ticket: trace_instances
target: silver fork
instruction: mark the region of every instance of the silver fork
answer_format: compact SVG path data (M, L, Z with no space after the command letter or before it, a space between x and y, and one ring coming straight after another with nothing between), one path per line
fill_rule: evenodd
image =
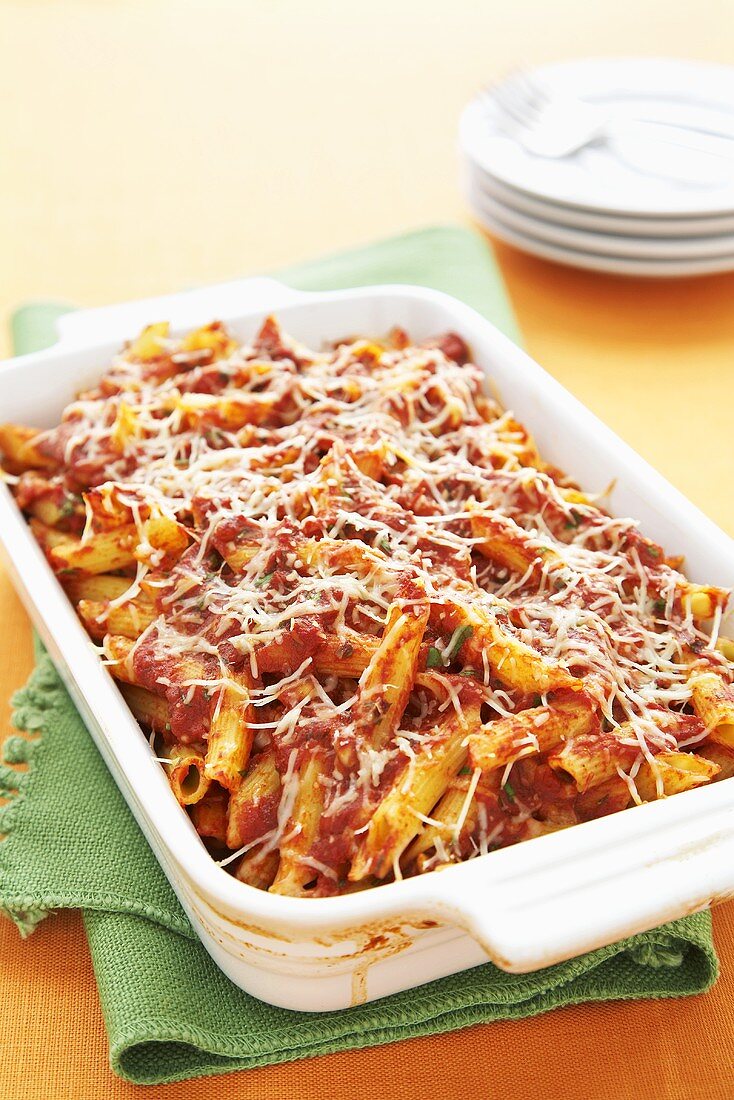
M574 97L549 92L538 82L519 70L497 85L484 90L482 94L486 104L492 105L504 131L514 138L529 152L537 156L558 159L566 157L593 143L623 136L638 136L682 147L693 152L734 161L734 133L712 130L684 123L616 116L605 108Z

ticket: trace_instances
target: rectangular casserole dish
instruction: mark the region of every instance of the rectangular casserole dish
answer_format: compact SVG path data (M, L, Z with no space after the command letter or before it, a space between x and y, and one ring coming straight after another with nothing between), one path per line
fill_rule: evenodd
M103 666L5 485L0 484L0 540L7 566L31 616L94 739L206 949L232 981L264 1001L303 1012L346 1008L491 960L506 971L521 972L544 967L710 905L734 893L734 780L729 780L520 844L441 871L345 896L307 900L269 894L238 882L213 862L174 796L145 738ZM59 323L60 340L54 347L0 365L0 418L47 428L55 423L75 392L95 382L112 353L150 321L169 319L175 332L218 318L227 322L241 341L251 336L265 313L276 312L286 332L313 346L349 334L379 335L399 324L417 341L451 328L463 335L502 401L532 432L544 457L578 479L586 490L601 491L615 478L610 511L639 518L644 532L686 559L686 571L693 581L734 587L734 543L516 346L477 313L448 296L422 288L392 286L307 294L267 279L251 279L150 300L70 314Z

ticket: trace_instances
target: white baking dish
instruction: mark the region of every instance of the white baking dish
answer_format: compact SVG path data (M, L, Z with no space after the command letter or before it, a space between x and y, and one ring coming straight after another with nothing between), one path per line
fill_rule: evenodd
M107 763L207 950L232 981L269 1003L310 1011L344 1008L486 962L517 972L543 967L699 909L734 893L734 779L524 843L446 870L342 897L305 900L271 895L237 882L213 862L178 804L145 739L94 651L6 487L0 485L0 541L18 590ZM251 334L265 312L276 310L287 331L310 344L349 334L380 334L399 323L417 340L453 328L466 338L504 400L535 435L544 456L577 477L589 490L601 490L616 478L611 510L641 519L645 532L676 553L684 553L693 580L734 586L734 543L519 349L476 312L446 295L419 288L392 286L305 295L268 279L252 279L157 299L71 314L59 322L60 343L45 351L11 360L0 367L0 419L52 426L73 394L97 379L113 351L151 320L168 319L179 330L216 318L227 320L242 339Z

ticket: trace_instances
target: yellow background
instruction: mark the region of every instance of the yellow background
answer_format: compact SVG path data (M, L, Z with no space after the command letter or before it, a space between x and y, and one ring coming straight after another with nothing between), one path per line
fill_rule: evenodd
M247 274L430 223L467 219L457 190L456 121L461 104L480 86L513 66L588 54L661 54L734 62L734 12L730 0L503 0L178 0L0 2L0 353L9 351L4 322L19 302L39 296L92 305ZM730 904L714 914L725 974L714 993L687 1002L588 1006L528 1022L475 1028L468 1032L187 1085L143 1091L112 1078L83 934L76 915L53 917L24 945L7 922L0 925L0 1095L16 1098L161 1096L166 1097L511 1097L730 1097L734 1037L734 914ZM734 534L734 275L673 282L641 282L575 272L498 247L499 258L528 347L534 356L730 533ZM7 698L30 669L30 634L21 608L0 575L0 736L7 727Z

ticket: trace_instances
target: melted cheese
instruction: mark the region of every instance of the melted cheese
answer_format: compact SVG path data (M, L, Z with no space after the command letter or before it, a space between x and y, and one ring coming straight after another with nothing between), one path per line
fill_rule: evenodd
M340 739L354 737L353 709L360 695L356 679L315 672L312 638L338 637L349 651L355 632L379 640L391 605L401 599L404 617L418 601L403 594L406 581L418 585L433 608L446 602L500 617L507 633L582 679L609 729L629 723L639 755L630 773L620 772L635 798L634 776L641 761L678 744L655 716L683 710L691 701L683 649L695 644L728 677L727 665L714 648L722 613L718 607L711 640L697 628L679 595L686 583L629 519L609 517L595 502L572 503L563 479L539 466L532 440L511 415L486 400L478 367L453 363L438 347L377 348L361 341L314 353L280 334L275 352L244 344L209 369L175 339L161 341L171 365L160 373L122 353L100 387L68 406L61 427L43 433L44 444L56 448L77 482L109 487L140 532L137 574L110 607L122 606L138 595L144 582L159 592L160 615L135 645L160 667L157 684L182 687L185 703L204 687L220 708L224 687L237 687L230 674L233 651L245 660L254 680L250 701L271 720L248 723L279 754L282 788L275 829L257 840L273 851L293 827L299 746L313 739L333 754ZM409 788L417 755L430 744L430 726L450 709L462 718L462 693L469 684L491 711L504 718L531 704L520 692L493 685L490 655L482 649L480 668L466 670L470 679L428 668L437 693L414 691L399 729L386 746L357 743L354 767L324 774L324 820L375 801L387 778L404 772L403 789ZM530 566L515 573L482 556L470 524L477 511L499 518ZM144 519L153 514L175 519L189 534L190 548L167 575L155 573L165 556L148 542ZM440 657L461 666L460 627L427 635ZM483 855L502 833L479 804L472 853ZM164 662L200 659L205 671L177 681ZM267 673L268 646L288 651L288 667ZM247 546L241 567L221 565L229 531L232 550ZM479 779L475 771L457 823L457 837L466 819ZM303 862L328 879L335 873L321 858L304 855ZM91 539L100 521L88 505L84 539ZM430 865L449 858L439 837ZM118 419L134 426L119 442Z

